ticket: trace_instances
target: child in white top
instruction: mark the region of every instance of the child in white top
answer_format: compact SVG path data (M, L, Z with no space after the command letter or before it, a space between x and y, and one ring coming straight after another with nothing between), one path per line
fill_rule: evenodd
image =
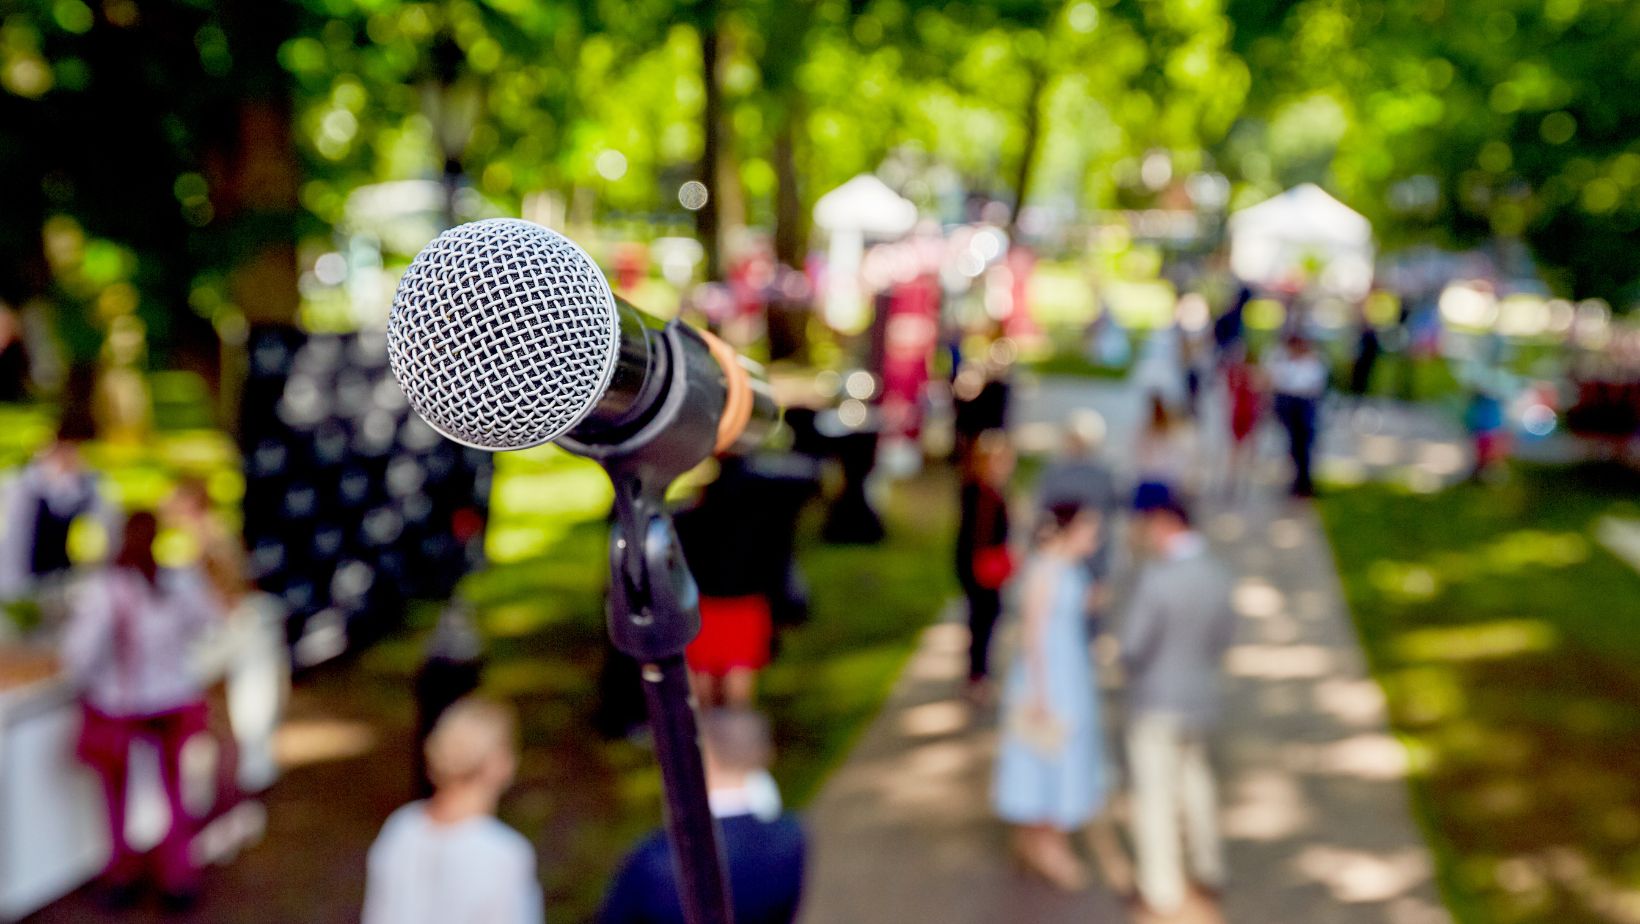
M510 708L470 697L449 706L429 735L426 746L427 767L435 789L433 797L402 807L388 819L369 853L367 888L361 924L541 924L544 914L534 849L527 839L493 817L500 797L512 783L516 769L516 722Z

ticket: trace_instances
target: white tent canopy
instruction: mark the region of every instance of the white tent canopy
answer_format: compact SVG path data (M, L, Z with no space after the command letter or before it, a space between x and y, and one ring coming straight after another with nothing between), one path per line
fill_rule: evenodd
M863 331L870 321L869 304L859 278L866 239L897 239L909 233L919 220L916 204L896 193L873 174L860 174L822 196L814 207L813 215L816 225L829 233L829 243L824 302L824 316L834 329L850 333Z
M822 196L814 206L814 222L828 232L851 231L870 237L896 238L910 232L919 218L915 204L896 193L873 174L861 174Z
M1230 216L1231 269L1242 279L1255 284L1272 285L1287 281L1314 266L1320 269L1319 283L1323 289L1348 298L1364 297L1371 284L1375 249L1370 221L1313 184L1303 184Z

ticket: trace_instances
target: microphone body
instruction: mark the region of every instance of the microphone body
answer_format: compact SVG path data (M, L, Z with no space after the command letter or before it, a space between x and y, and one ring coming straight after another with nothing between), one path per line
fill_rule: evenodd
M780 414L759 368L712 335L678 321L662 322L612 295L621 331L616 359L605 392L584 418L555 441L571 452L603 461L642 452L648 455L678 454L677 458L691 458L684 471L710 454L747 451L762 445L780 421ZM692 433L671 432L688 427Z
M438 432L462 444L492 451L522 449L555 440L570 451L605 461L642 453L654 463L681 473L711 454L754 448L779 424L779 412L758 369L712 335L647 315L613 294L594 262L576 245L556 232L517 219L488 219L448 229L419 253L399 284L388 325L390 363L413 408ZM698 431L709 420L712 440ZM689 433L666 433L667 428L689 429Z

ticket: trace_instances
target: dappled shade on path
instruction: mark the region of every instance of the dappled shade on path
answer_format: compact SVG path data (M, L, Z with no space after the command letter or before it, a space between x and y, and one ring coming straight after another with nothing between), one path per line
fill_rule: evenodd
M1366 670L1319 524L1308 507L1279 500L1273 476L1245 506L1204 511L1205 532L1236 575L1235 602L1244 624L1228 662L1228 708L1219 751L1221 794L1231 876L1222 900L1223 920L1238 922L1374 924L1440 924L1449 920L1437 895L1427 851L1409 812L1405 779L1409 756L1385 727L1384 698ZM927 632L888 707L820 795L813 814L817 855L806 922L867 924L913 920L1043 923L1136 920L1105 883L1073 897L1059 894L1010 870L1004 827L992 817L988 799L995 716L980 713L959 724L967 707L958 701L965 639L961 626L944 622ZM1110 424L1110 446L1122 447L1137 418L1137 397L1118 386L1080 383L1026 390L1019 416L1028 428L1061 420L1072 408L1095 406ZM1209 906L1199 899L1179 922L1215 920ZM1114 699L1107 714L1114 733L1122 718Z

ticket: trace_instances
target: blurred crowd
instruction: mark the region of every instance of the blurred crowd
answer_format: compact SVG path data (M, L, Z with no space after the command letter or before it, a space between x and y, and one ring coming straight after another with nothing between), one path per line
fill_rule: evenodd
M1227 884L1215 776L1209 756L1223 703L1223 660L1237 633L1230 573L1195 527L1201 503L1248 504L1259 484L1259 435L1267 425L1284 433L1292 497L1307 498L1316 492L1315 456L1333 368L1298 322L1255 345L1242 318L1254 292L1241 285L1214 318L1199 295L1186 295L1178 304L1175 323L1154 333L1141 347L1128 380L1140 413L1124 458L1103 451L1106 421L1092 410L1075 411L1061 433L1062 449L1031 481L1018 480L1005 382L989 383L992 407L975 391L958 410L957 456L962 475L955 569L966 600L970 642L967 696L976 706L996 705L1000 737L992 794L994 811L1014 829L1013 848L1020 865L1066 891L1085 889L1091 876L1072 835L1083 835L1107 882L1156 916L1177 915L1194 893L1212 897ZM1352 365L1351 392L1364 396L1378 349L1372 335L1363 332ZM1129 807L1131 861L1116 831L1110 806L1124 784ZM1123 707L1107 714L1103 700L1116 689Z
M278 708L257 690L262 713L234 700L237 660L267 656L288 671L288 651L277 609L248 580L241 539L212 505L203 482L184 478L157 509L118 509L106 476L89 466L82 449L96 428L70 407L52 440L7 486L8 527L0 541L0 575L8 598L38 606L42 636L56 638L63 677L79 699L74 757L94 774L104 798L108 859L96 884L97 897L110 909L125 909L156 895L166 910L186 911L201 893L202 864L259 836L264 821L253 791L272 781L268 739ZM790 548L798 510L813 491L813 472L798 459L777 454L724 461L718 477L680 518L680 531L701 579L703 632L687 652L702 712L702 742L712 811L718 821L740 921L789 922L795 918L803 881L805 837L771 777L772 739L767 720L754 710L755 676L774 656L777 626L802 621L807 600ZM509 706L477 696L485 649L469 609L459 598L446 607L429 639L413 685L418 708L418 798L387 819L369 856L365 922L541 921L543 900L532 842L495 819L496 807L513 782L518 760L517 721ZM668 843L659 831L635 847L611 885L601 921L683 923ZM152 844L132 835L132 815L157 794L164 807L165 825ZM142 749L156 757L157 793L136 768ZM198 751L207 751L209 801L201 804ZM108 539L107 555L85 550L88 530ZM272 633L251 646L234 635ZM620 731L641 729L641 713Z
M1014 831L1013 848L1022 866L1068 892L1086 888L1089 871L1073 846L1072 835L1082 831L1113 888L1129 889L1156 914L1176 914L1186 901L1190 882L1210 891L1224 887L1225 869L1217 826L1215 785L1207 754L1220 709L1221 662L1235 634L1230 577L1198 532L1181 484L1164 480L1179 462L1171 449L1141 444L1137 486L1128 487L1099 452L1100 419L1088 414L1067 427L1063 453L1043 471L1026 510L1023 542L1011 531L1014 453L1003 431L986 431L976 442L964 478L957 569L968 603L971 642L967 696L979 707L996 701L1001 736L993 787L993 806ZM1137 876L1121 848L1109 811L1118 780L1102 705L1106 669L1119 676L1126 700L1124 735ZM1005 595L1016 612L1016 637L998 683L993 682L993 638ZM1119 613L1111 613L1113 562L1136 558L1131 588ZM1095 635L1113 635L1120 658L1112 663L1096 656ZM1114 535L1125 525L1133 549L1116 549Z

